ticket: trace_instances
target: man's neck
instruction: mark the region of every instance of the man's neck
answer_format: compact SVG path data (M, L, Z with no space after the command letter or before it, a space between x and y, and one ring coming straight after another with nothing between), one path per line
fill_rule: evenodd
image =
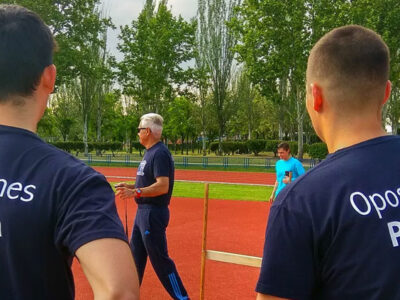
M36 113L35 108L31 107L27 105L16 106L8 102L5 104L0 104L0 125L4 125L14 127L25 129L36 133L37 128Z
M152 138L153 139L150 139L146 145L144 145L147 151L149 149L159 142L160 142L160 139L156 139Z
M356 144L375 138L383 136L387 134L383 129L379 122L371 122L369 123L364 120L359 121L355 120L350 124L339 126L331 126L324 138L328 148L329 153L332 153L343 148L349 147Z

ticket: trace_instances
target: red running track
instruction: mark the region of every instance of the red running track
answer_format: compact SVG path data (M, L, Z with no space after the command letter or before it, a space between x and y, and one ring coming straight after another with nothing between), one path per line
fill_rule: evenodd
M195 170L175 169L175 180L182 180L204 181L215 182L242 183L274 185L276 178L275 173L257 172L241 172L219 171L199 170ZM98 171L108 177L110 182L123 181L118 178L112 178L112 176L127 177L135 177L137 169L135 168L102 167L93 167Z
M265 229L270 207L269 203L263 202L230 201L226 200L210 200L209 205L207 249L231 252L256 256L262 256ZM170 255L177 265L178 270L191 299L199 299L200 285L200 272L203 205L203 199L172 197L170 207L171 217L167 232L168 246ZM255 299L256 294L254 290L258 277L259 269L250 267L211 261L207 260L206 264L205 299L235 299L240 300ZM233 182L260 183L259 178L266 173L259 173L255 176L248 176L255 173L199 171L177 170L177 178L184 176L186 180L199 180L232 182L229 178L235 178ZM162 300L170 298L158 280L149 262L148 263L141 289L141 299ZM82 300L93 299L93 294L80 268L78 263L74 262L73 269L76 285L76 300ZM108 176L131 176L136 173L136 169L95 168ZM131 230L136 210L136 204L132 202L128 206L128 228ZM124 220L124 202L117 197L116 201L120 218ZM109 181L116 181L111 177Z

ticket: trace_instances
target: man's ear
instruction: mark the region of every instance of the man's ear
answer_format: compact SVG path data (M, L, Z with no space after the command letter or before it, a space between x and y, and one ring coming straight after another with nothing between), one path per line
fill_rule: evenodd
M386 83L385 92L384 98L382 104L385 104L387 101L390 95L391 91L391 82L389 79Z
M54 64L53 64L46 67L43 72L42 75L41 79L40 84L46 93L51 94L54 90L55 83L56 77L56 68Z
M315 84L311 84L312 93L313 103L313 108L316 112L320 112L322 110L323 104L323 99L322 90L318 85L314 83Z

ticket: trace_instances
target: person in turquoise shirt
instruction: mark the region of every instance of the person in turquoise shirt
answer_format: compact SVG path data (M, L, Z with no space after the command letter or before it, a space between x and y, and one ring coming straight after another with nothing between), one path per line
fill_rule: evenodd
M291 156L289 144L285 142L283 142L278 145L278 154L281 160L277 161L275 168L276 170L276 180L273 191L270 197L269 201L273 201L282 189L289 183L294 180L301 175L305 173L304 167L302 165L300 161L295 158Z

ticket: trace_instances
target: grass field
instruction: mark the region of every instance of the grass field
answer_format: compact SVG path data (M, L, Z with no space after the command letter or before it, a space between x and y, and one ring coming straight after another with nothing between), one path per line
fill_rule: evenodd
M268 200L273 188L268 186L244 185L220 184L209 184L209 198L212 199L237 200L258 201L266 201ZM173 196L177 197L200 198L204 198L204 183L179 182L175 182L173 192ZM135 182L127 182L132 184Z

